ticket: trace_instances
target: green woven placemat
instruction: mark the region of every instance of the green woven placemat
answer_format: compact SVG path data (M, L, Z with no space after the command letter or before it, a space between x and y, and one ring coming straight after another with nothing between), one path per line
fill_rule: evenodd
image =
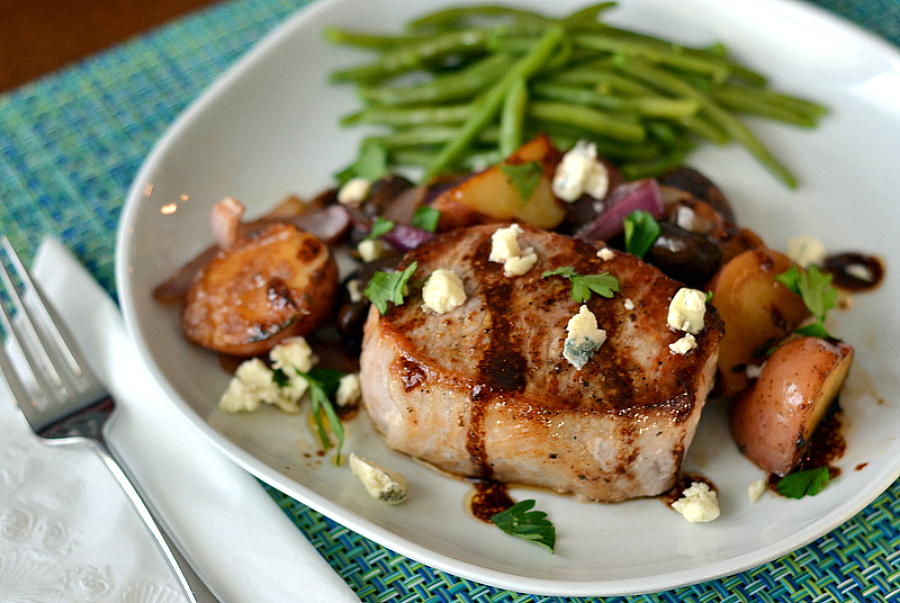
M305 1L301 0L234 0L189 16L0 97L0 228L29 259L45 232L61 237L109 291L114 292L113 264L116 226L124 196L144 157L177 114L242 53ZM631 602L848 601L900 601L900 483L896 483L852 520L804 548L751 571L697 585L651 595L606 599ZM557 597L537 597L509 592L464 580L411 561L335 523L272 488L266 489L335 569L366 602L408 602L471 601L504 603L564 601ZM900 0L819 0L819 4L900 45Z

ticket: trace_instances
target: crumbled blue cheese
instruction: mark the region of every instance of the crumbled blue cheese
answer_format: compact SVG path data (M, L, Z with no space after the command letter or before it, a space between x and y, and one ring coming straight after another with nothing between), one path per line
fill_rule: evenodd
M680 498L672 504L672 508L679 512L690 523L713 521L720 516L720 511L716 492L710 489L708 485L702 482L693 482L690 487L685 490Z
M813 237L809 236L800 236L791 238L788 242L786 252L789 258L793 260L802 267L805 268L812 264L821 265L826 257L826 248L822 243Z
M751 379L755 379L759 377L761 373L762 369L762 365L751 364L747 364L745 369L745 373L747 377Z
M306 373L312 369L316 361L316 359L310 346L303 337L290 337L283 340L270 351L269 357L272 362L273 368L282 370L285 372L291 372L294 370Z
M437 269L429 276L422 289L423 301L423 310L429 311L439 314L444 314L462 305L466 300L466 293L461 279L455 272L445 269Z
M704 293L696 289L680 288L671 301L668 309L667 320L668 325L674 329L693 334L699 333L704 327L704 320L706 305L706 297Z
M340 378L338 388L335 394L335 402L340 407L356 406L361 399L361 381L358 373L348 373Z
M578 141L575 146L564 155L556 169L552 183L552 190L557 197L569 203L573 202L586 193L596 199L602 199L606 196L609 186L609 174L604 164L597 159L597 150L595 144L584 141Z
M352 279L346 282L346 286L348 294L350 301L355 303L361 301L363 298L363 293L359 279Z
M365 262L369 262L378 259L382 256L384 249L384 245L380 240L372 239L365 239L358 244L357 249L361 259Z
M403 502L408 497L408 487L405 478L396 472L383 468L360 457L353 452L349 456L349 464L351 471L362 483L373 498L389 504L397 504Z
M364 202L367 198L371 190L372 182L366 178L358 177L354 177L347 181L339 190L337 194L337 199L339 203L347 205L358 205Z
M759 478L748 485L748 497L751 502L757 502L767 488L767 482L766 478Z
M608 248L609 247L604 247L597 252L597 257L604 261L608 261L614 258L615 254L612 249Z
M284 411L294 414L299 412L299 397L295 398L276 383L273 371L266 366L260 359L254 358L244 362L239 366L219 402L220 409L230 413L256 411L263 403L275 405Z
M568 321L567 328L568 335L564 344L563 357L579 370L586 365L596 350L600 348L606 339L606 331L598 327L595 315L588 309L586 305L582 305L577 313Z
M507 227L499 228L492 234L489 261L504 264L504 275L508 277L523 275L537 262L537 255L532 248L521 249L518 240L518 235L523 231L518 224L512 224Z
M687 333L681 337L681 338L669 345L669 349L674 353L683 355L696 348L697 346L695 337L691 333Z
M226 390L220 399L219 406L226 412L254 411L263 403L276 405L282 410L293 414L299 412L299 402L308 389L308 382L298 375L297 370L306 373L314 366L316 359L308 343L301 337L292 337L284 340L270 351L269 355L273 368L281 371L287 378L287 382L283 384L276 383L274 371L258 358L245 360L237 369Z
M627 311L631 311L635 309L635 305L632 299L628 298L627 297L624 301L624 307Z

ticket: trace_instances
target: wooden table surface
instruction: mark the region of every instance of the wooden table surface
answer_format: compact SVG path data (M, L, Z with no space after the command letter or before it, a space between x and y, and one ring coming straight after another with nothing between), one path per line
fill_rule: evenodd
M0 0L0 93L60 68L85 56L125 40L134 35L211 3L215 0Z

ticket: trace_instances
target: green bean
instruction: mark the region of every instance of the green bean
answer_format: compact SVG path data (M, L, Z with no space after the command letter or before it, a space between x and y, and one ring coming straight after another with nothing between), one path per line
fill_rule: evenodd
M595 144L599 155L614 161L641 160L648 160L659 155L663 148L659 143L647 141L639 143L624 143L600 136L596 136L579 128L549 122L537 124L530 123L526 131L527 135L532 138L542 133L550 137L557 148L567 150L571 148L580 140L586 140Z
M810 128L816 126L816 118L781 106L764 102L757 98L745 94L741 91L737 91L733 89L717 89L712 92L713 99L731 111L747 113L788 123L802 127Z
M397 127L406 127L420 125L461 124L471 115L471 107L467 104L428 107L375 107L358 112L345 117L341 121L342 125L362 124L383 125Z
M615 111L626 111L632 107L627 100L607 94L601 93L591 89L550 82L538 82L533 85L534 98L565 102L573 104L585 105Z
M451 7L409 22L407 31L393 36L329 27L324 34L331 43L370 49L378 54L373 62L331 73L333 81L353 83L367 107L342 119L344 125L367 124L384 126L386 132L368 136L359 152L379 161L358 159L346 172L381 165L423 167L426 182L445 170L463 168L472 156L501 158L515 151L525 138L544 131L559 146L570 146L582 138L594 140L601 154L626 167L630 175L650 174L681 159L699 139L718 144L739 143L788 186L796 185L793 177L738 118L737 114L750 114L805 127L813 127L826 112L822 106L769 89L764 76L732 60L725 45L717 43L704 47L682 46L660 38L607 25L599 18L614 2L600 2L560 17L494 4ZM404 76L403 83L388 84Z
M724 145L731 141L728 135L702 115L692 115L694 116L685 117L677 120L677 122L696 135L718 145Z
M422 68L431 61L455 53L480 51L485 49L489 37L496 32L492 29L471 29L456 30L428 37L420 42L409 44L384 52L377 61L358 67L332 72L331 82L340 82L349 81L363 83L377 82L408 71Z
M368 136L366 140L381 145L389 151L393 151L401 148L431 146L439 146L447 143L457 136L459 132L459 126L447 125L437 125L431 126L425 125L418 127L412 127L395 131L389 134ZM494 126L482 131L476 139L478 143L496 144L500 138L500 130Z
M562 38L564 30L559 26L550 26L528 54L521 58L510 70L505 77L477 99L473 105L471 114L461 129L459 136L444 147L439 155L426 171L422 181L427 182L437 176L458 158L474 138L496 115L507 92L518 78L527 79L545 63Z
M700 108L700 103L695 99L677 99L655 96L648 97L637 97L629 99L630 103L635 110L643 116L663 118L676 119L692 116L697 113Z
M586 27L590 27L598 25L598 16L603 12L616 6L617 2L601 2L578 10L562 19L561 22L567 32L580 31Z
M643 43L617 39L597 34L579 34L574 37L575 44L584 47L604 52L642 57L652 62L699 73L712 77L714 81L721 82L727 79L730 72L726 63L717 57L713 57L685 54L676 47L672 49L661 48Z
M523 129L528 98L527 86L524 78L517 78L510 88L506 96L501 110L499 143L501 156L509 156L523 144Z
M508 70L514 59L510 56L503 54L493 54L477 61L460 71L434 77L432 80L419 84L407 86L380 87L366 87L360 89L359 94L366 101L391 105L405 105L419 103L434 103L469 98L477 92L487 87Z
M745 101L752 104L759 104L774 107L800 116L815 123L821 117L827 114L828 110L824 107L816 103L778 93L771 90L741 87L732 85L719 86L715 91L715 96L734 102L740 103Z
M626 180L635 180L655 177L660 175L671 169L683 165L685 156L688 149L677 149L663 155L644 161L638 161L625 163L619 167L621 173Z
M475 5L469 6L452 7L431 13L407 23L407 29L411 31L417 31L433 29L443 30L456 27L472 19L485 18L504 18L511 19L515 22L536 25L543 25L547 23L548 18L536 12L499 5Z
M673 94L698 100L701 104L701 111L707 115L715 125L719 127L733 139L741 144L789 188L796 188L796 178L764 146L746 126L717 104L708 96L671 74L655 67L638 58L629 58L622 67L650 84L667 90Z
M563 84L586 84L596 86L597 91L603 93L616 91L629 95L652 95L656 92L651 88L639 82L612 71L613 66L604 60L602 68L595 62L591 64L578 66L570 70L556 74L549 80Z
M682 134L676 127L669 123L661 121L648 121L645 124L649 137L664 143L674 143Z
M626 114L603 112L592 108L550 101L534 101L529 105L528 112L529 117L541 120L565 124L582 128L586 131L605 136L615 140L626 142L640 142L646 138L646 130L635 120L631 120Z
M766 78L760 74L740 64L728 59L727 47L720 43L715 43L705 48L697 49L675 44L669 41L645 34L614 27L606 24L602 24L601 30L604 35L654 46L658 48L667 50L676 49L678 53L694 56L716 57L724 60L724 64L733 75L756 87L766 86L767 82Z
M405 149L395 150L390 153L390 158L391 162L396 164L420 168L425 168L433 161L437 154L439 148L435 147L433 150L415 149Z
M326 41L331 43L382 51L395 48L399 46L422 41L426 37L422 34L396 35L385 35L354 31L335 27L327 27L324 32Z

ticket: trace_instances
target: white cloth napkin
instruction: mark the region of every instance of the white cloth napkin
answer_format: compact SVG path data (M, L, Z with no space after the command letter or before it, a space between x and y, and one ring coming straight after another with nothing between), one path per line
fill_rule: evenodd
M265 602L359 602L358 598L331 568L252 476L224 457L171 404L139 361L116 305L60 242L47 238L39 249L33 272L122 409L109 429L110 443L125 460L175 537L181 542L222 603ZM36 441L13 408L5 387L0 387L0 495L0 591L18 587L28 600L42 601L52 588L64 588L60 601L130 601L126 594L137 590L144 596L132 600L176 600L177 587L151 539L97 458L90 451L48 447Z

